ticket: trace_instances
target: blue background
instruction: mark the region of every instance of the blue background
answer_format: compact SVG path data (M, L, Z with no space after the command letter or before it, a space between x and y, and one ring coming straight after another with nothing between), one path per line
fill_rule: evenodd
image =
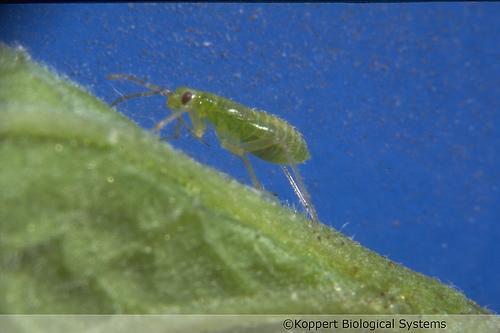
M141 90L131 83L106 81L106 74L120 72L134 74L166 87L185 85L219 94L249 106L262 108L289 121L304 133L313 158L300 167L322 221L342 231L367 247L419 272L435 277L464 291L467 296L498 313L500 309L499 221L500 81L500 3L495 3L424 4L158 4L0 5L0 41L24 45L35 59L67 75L107 102L124 93ZM208 147L184 133L174 145L194 158L248 183L249 178L240 160L221 149L213 132L207 135ZM119 110L145 128L149 128L168 113L160 96L135 100L119 105ZM277 194L282 201L301 209L278 166L252 158L258 176L268 190Z

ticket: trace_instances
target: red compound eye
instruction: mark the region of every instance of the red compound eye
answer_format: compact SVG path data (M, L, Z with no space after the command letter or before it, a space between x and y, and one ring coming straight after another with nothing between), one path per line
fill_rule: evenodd
M184 93L181 98L181 101L183 105L187 104L192 98L193 96L194 95L190 92L188 91Z

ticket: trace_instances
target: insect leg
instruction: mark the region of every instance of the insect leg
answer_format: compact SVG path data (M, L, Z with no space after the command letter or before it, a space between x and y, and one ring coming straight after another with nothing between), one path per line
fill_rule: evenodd
M250 176L254 187L262 191L263 189L262 185L261 184L258 180L256 176L255 172L246 154L243 154L241 157L248 172Z
M255 172L246 154L255 151L266 148L273 144L273 141L267 138L262 138L247 142L242 142L235 138L224 130L224 128L219 127L217 130L217 134L219 137L222 147L228 150L242 159L249 174L252 181L254 187L260 190L264 190L261 184L257 178Z
M204 139L203 141L203 137L206 131L206 125L207 127L206 121L199 116L197 112L192 112L188 114L192 124L192 128L189 128L189 130L190 134L208 146L208 144Z
M207 146L210 146L208 142L204 139L203 140L203 136L200 137L193 129L193 128L188 125L183 118L177 118L178 122L176 124L176 130L174 138L176 139L179 137L180 131L180 126L177 125L182 125L188 132L192 137L201 142Z
M257 139L252 141L241 143L240 144L241 148L250 153L267 148L275 144L275 141L271 139L265 137L263 138Z
M303 207L307 207L307 202L302 194L302 193L298 187L298 186L286 166L281 166L282 169L285 174L286 177L292 187L292 188L299 199Z
M258 180L255 173L253 168L250 163L246 154L255 151L261 150L273 145L274 141L268 138L262 138L251 141L238 144L245 153L241 156L246 167L249 173L253 183L254 187L260 190L265 190L261 184Z
M172 140L170 139L176 140L179 138L180 134L181 127L182 123L181 122L182 118L178 118L175 124L174 131L175 132L171 135L165 136L160 139L164 139L167 141Z
M293 177L286 166L282 166L283 171L299 200L309 216L309 217L313 223L319 223L318 217L310 196L297 167L293 161L291 155L286 147L282 144L282 148L287 156L288 165L292 171ZM238 155L243 157L242 152L244 153L261 150L273 145L276 145L276 140L264 137L253 141L236 144L240 149L240 154L238 151L227 147L227 142L221 141L222 145L227 149ZM256 181L255 172L247 166L251 177L255 187L254 176ZM245 165L250 165L247 158Z
M317 213L312 203L311 197L308 191L297 167L292 158L289 150L285 144L280 144L285 154L288 161L288 166L282 165L282 169L299 200L305 209L313 223L319 223ZM294 178L289 171L287 167L291 168Z
M174 112L167 117L162 120L156 124L154 130L152 130L156 133L159 133L161 130L162 129L171 122L177 119L182 116L185 112L188 112L185 110L180 110L182 111L178 111Z
M287 167L288 166L282 166L283 171L299 200L303 206L306 210L312 222L317 223L319 222L316 211L312 203L311 198L306 188L298 169L295 164L291 163L290 167L297 181L294 180Z

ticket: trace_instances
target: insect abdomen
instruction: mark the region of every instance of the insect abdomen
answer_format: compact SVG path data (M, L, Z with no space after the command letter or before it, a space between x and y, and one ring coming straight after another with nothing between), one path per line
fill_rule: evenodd
M310 157L306 143L301 134L292 126L286 121L266 112L249 108L225 98L217 96L207 93L203 93L203 100L200 104L206 110L208 119L213 124L218 135L228 135L240 143L250 143L256 140L269 140L269 146L259 150L250 151L248 152L262 159L273 163L282 164L298 164L303 162Z
M255 111L258 115L257 117L265 120L258 121L258 125L266 124L273 129L272 145L264 149L252 152L256 156L267 161L279 164L298 164L303 162L310 157L306 143L301 134L292 126L288 122L270 114L260 111Z

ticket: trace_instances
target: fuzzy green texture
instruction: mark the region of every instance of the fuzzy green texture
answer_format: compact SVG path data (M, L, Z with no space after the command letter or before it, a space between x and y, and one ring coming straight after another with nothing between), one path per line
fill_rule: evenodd
M201 165L137 126L79 87L31 61L25 51L1 46L0 61L0 313L389 313L488 313L455 289L396 264L368 250L326 226L311 226L307 219L252 189L208 167Z

